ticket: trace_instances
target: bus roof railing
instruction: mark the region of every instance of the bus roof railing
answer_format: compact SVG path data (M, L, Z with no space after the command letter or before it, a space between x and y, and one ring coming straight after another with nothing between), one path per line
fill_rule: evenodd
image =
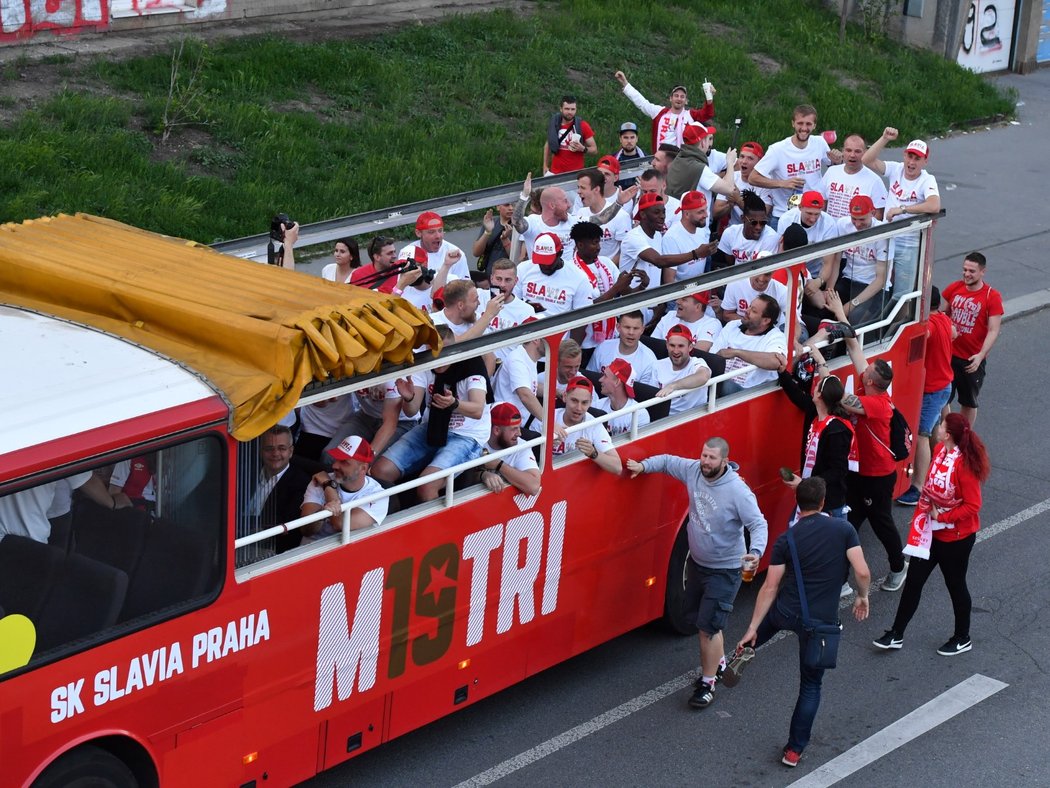
M518 201L522 188L522 181L445 196L308 224L300 225L298 248L326 243L350 236L375 233L392 228L414 224L419 212L432 211L446 217L489 208L504 203ZM212 244L211 248L228 255L251 260L266 260L270 235L265 233ZM555 186L574 186L581 170L533 179L533 189ZM649 168L653 156L631 160L624 165L620 175L621 179L637 177Z

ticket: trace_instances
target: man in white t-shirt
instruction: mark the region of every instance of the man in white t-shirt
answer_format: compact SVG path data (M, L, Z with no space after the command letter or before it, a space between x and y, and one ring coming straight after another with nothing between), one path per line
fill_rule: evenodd
M915 139L906 146L903 162L886 162L878 158L888 142L898 139L899 133L896 128L887 127L881 136L863 156L863 164L887 179L888 189L885 216L887 222L905 219L912 215L937 214L942 209L936 178L926 170L929 154L927 142ZM915 289L918 266L919 231L891 239L890 256L893 262L893 296L897 297Z
M882 179L863 165L863 156L867 148L865 140L858 133L847 136L843 144L843 163L828 168L824 174L819 189L827 202L827 214L836 219L849 216L849 202L855 195L866 195L871 199L875 208L875 217L881 220L886 203L887 191Z
M749 189L742 193L743 210L741 224L728 226L720 237L716 253L712 261L713 268L720 268L753 261L763 252L774 254L779 251L779 239L777 234L769 225L770 221L766 212L766 207L761 198L753 191Z
M660 388L656 396L663 397L680 390L691 390L686 394L670 401L670 415L701 407L707 402L708 392L704 389L711 376L711 371L705 360L691 356L691 350L697 340L685 324L678 323L672 326L668 331L665 340L669 357L657 361L657 375Z
M556 400L562 400L568 381L578 376L583 358L581 347L574 339L563 339L559 344L557 362L555 370L554 392ZM546 390L546 370L538 376L538 394L542 400Z
M447 259L451 262L451 275L458 279L469 279L469 270L466 257L459 247L444 240L444 226L442 217L435 212L427 211L420 214L417 218L415 229L419 247L427 253L427 266L436 272ZM398 257L412 253L411 244L402 249Z
M727 359L726 372L752 365L759 368L739 375L723 383L724 393L731 393L776 380L778 371L786 364L786 337L776 326L780 316L780 307L772 296L762 293L753 300L745 317L738 321L732 321L726 325L713 344L710 351Z
M600 227L590 222L579 222L571 229L576 251L572 261L585 275L598 294L593 303L606 302L614 298L645 289L648 284L645 274L637 271L620 273L611 260L599 254L602 242L602 232ZM582 348L594 348L606 340L616 336L616 320L610 317L586 325L586 333L581 343Z
M693 190L685 193L677 210L681 220L670 227L664 234L662 246L663 254L668 255L687 253L699 248L707 252L698 259L662 270L662 285L699 276L705 271L708 256L716 250L718 244L710 242L710 232L708 226L708 200L700 191Z
M517 271L518 279L516 294L538 310L540 317L557 315L591 305L598 294L584 273L574 264L565 262L563 249L557 235L545 233L535 241L531 259L520 264ZM578 341L584 336L584 327L579 327L569 333Z
M450 282L442 289L442 299L444 306L441 310L430 314L430 318L435 325L447 325L458 338L462 338L467 331L474 327L479 316L479 295L476 287L470 279L463 279Z
M511 224L520 235L526 251L526 257L531 257L534 245L538 238L545 234L552 234L557 237L567 257L571 257L573 250L570 235L571 228L575 221L570 215L570 203L563 189L555 186L544 188L540 198L541 214L525 216L525 211L531 199L532 183L531 171L527 176L512 215ZM589 220L602 225L612 220L625 204L629 203L638 189L632 186L632 189L618 191L616 199L610 201L606 208Z
M785 317L789 312L788 306L790 294L786 286L772 278L771 273L752 275L746 279L737 280L727 285L721 306L722 318L725 323L734 320L744 319L755 297L761 294L769 295L775 299L782 312L775 326L783 331L785 323Z
M0 496L0 541L7 534L22 536L46 544L51 534L51 523L49 518L57 518L69 510L67 506L54 506L64 487L68 494L64 503L69 504L71 500L71 491L75 490L88 497L105 509L127 508L127 502L119 505L100 478L89 471L72 475L56 481L43 483L34 487Z
M629 212L620 209L605 225L594 222L609 206L614 201L603 196L604 177L600 171L595 169L588 169L580 172L577 177L577 191L582 205L581 209L570 217L574 224L580 222L596 223L602 233L600 254L607 258L615 257L619 252L620 244L623 238L632 228L632 224Z
M653 194L663 198L665 210L665 224L664 231L680 220L678 209L680 205L680 200L667 194L666 189L666 175L654 166L641 174L638 183L639 189L638 196L639 200L646 195ZM639 208L636 204L635 208L636 214ZM634 220L637 221L637 214Z
M565 407L555 411L554 440L552 450L553 456L560 456L575 449L581 452L601 469L618 476L622 471L622 462L612 443L612 439L603 425L595 424L570 432L566 429L594 421L594 417L588 413L594 394L593 385L587 377L577 376L567 383L564 397Z
M764 150L760 144L754 141L745 143L741 146L733 176L736 189L731 195L719 194L715 200L712 217L717 220L729 213L729 226L742 223L743 202L742 193L749 189L757 194L767 206L767 213L772 207L772 197L769 190L750 185L750 177L755 165L763 158Z
M429 313L433 306L432 290L433 274L428 279L418 275L405 288L395 286L392 292L393 295L402 297L425 313ZM427 252L418 245L413 244L404 248L398 253L397 266L406 268L413 265L419 268L429 268Z
M619 316L617 320L618 337L604 342L596 348L587 365L588 371L599 372L618 358L628 362L633 367L635 380L655 385L655 369L656 357L652 350L639 342L644 330L643 317L641 311L632 311Z
M485 464L480 473L480 480L489 490L497 493L511 487L527 495L537 495L540 490L540 471L532 449L525 448L504 457ZM492 406L490 413L491 425L491 435L485 447L487 453L495 453L525 443L521 438L522 414L512 403L498 402Z
M859 325L873 320L880 314L884 304L884 293L888 279L888 242L885 238L857 244L841 252L841 273L831 286L838 292L843 308L852 325ZM865 195L857 195L850 200L850 216L837 220L840 237L885 224L874 217L875 209L871 198Z
M490 426L487 403L488 385L482 358L472 358L423 372L426 407L421 422L390 447L376 462L371 475L386 486L418 473L423 476L475 459L481 454L482 446L489 436ZM415 415L418 411L417 383L414 377L397 379L396 384L406 415ZM416 488L420 499L426 501L436 499L445 485L445 479L436 479ZM439 326L437 330L445 344L453 343L455 338L448 326Z
M789 209L782 214L778 228L780 239L792 224L798 224L805 230L808 244L813 245L829 239L838 238L838 232L835 220L824 211L825 199L819 191L806 191L801 197L798 206ZM807 268L811 277L819 278L822 282L829 278L823 274L829 274L837 260L837 255L833 254L807 261Z
M671 328L679 324L685 327L693 338L694 346L697 350L707 351L724 326L721 320L706 314L707 304L712 304L719 311L724 301L713 295L709 297L707 293L698 293L677 299L675 313L669 313L663 317L654 330L652 335L654 339L666 339Z
M303 517L325 510L331 514L330 518L312 523L302 528L304 541L311 541L342 532L342 506L384 491L382 486L374 479L368 476L368 469L374 458L374 453L368 441L358 436L346 437L337 447L327 450L333 459L331 475L326 470L315 474L304 495L300 512ZM389 498L382 497L374 501L350 509L350 530L360 530L379 526L387 515Z
M621 358L617 358L603 368L599 380L600 390L603 395L594 401L593 407L608 413L618 412L630 405L637 404L634 391L634 377L631 364ZM616 417L604 423L611 436L630 432L634 413L627 413ZM648 424L650 419L646 409L637 410L637 423L639 428Z
M498 312L489 323L487 328L488 332L503 330L520 324L530 318L535 318L536 313L533 307L515 294L518 281L516 265L506 257L493 263L490 283L494 299L501 295L503 300Z
M495 400L509 403L529 420L528 428L533 431L542 431L544 409L537 396L538 362L543 356L543 340L535 339L509 348L503 358L503 362L493 377L492 382Z
M780 216L788 209L788 201L792 194L801 194L806 191L819 189L822 173L822 165L839 164L842 160L841 151L832 151L822 135L813 136L817 120L817 110L810 105L798 105L793 112L793 135L771 145L763 158L755 166L749 182L754 186L771 190L773 199L772 225L776 230Z

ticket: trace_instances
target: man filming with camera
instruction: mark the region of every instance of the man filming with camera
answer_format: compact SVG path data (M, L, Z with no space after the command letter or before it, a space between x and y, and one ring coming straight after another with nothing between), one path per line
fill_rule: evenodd
M371 255L371 262L354 270L350 279L350 284L366 287L387 294L402 295L405 289L420 279L423 273L422 265L426 265L427 257L424 251L417 246L407 247L408 253L395 261L392 254L386 253L393 250L394 240L380 237L370 247L370 252L373 248L380 253Z
M274 216L271 221L270 238L267 248L269 264L281 266L290 270L295 270L294 253L293 248L299 237L300 225L285 214L281 213Z

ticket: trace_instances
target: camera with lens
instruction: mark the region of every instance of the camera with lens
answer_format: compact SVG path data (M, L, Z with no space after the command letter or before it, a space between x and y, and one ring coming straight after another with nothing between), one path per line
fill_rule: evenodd
M406 266L403 270L407 272L419 269L423 272L417 282L422 282L428 285L432 283L436 275L436 272L428 267L421 267L418 263L412 262Z
M285 238L285 228L288 228L297 223L285 213L277 213L271 221L270 234L270 238L277 242L283 242Z

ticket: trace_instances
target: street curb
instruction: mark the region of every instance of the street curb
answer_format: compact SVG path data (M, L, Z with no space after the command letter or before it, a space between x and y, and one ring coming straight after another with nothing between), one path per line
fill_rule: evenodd
M1048 288L1011 299L1004 303L1004 312L1003 321L1005 322L1024 317L1050 307L1050 288Z

